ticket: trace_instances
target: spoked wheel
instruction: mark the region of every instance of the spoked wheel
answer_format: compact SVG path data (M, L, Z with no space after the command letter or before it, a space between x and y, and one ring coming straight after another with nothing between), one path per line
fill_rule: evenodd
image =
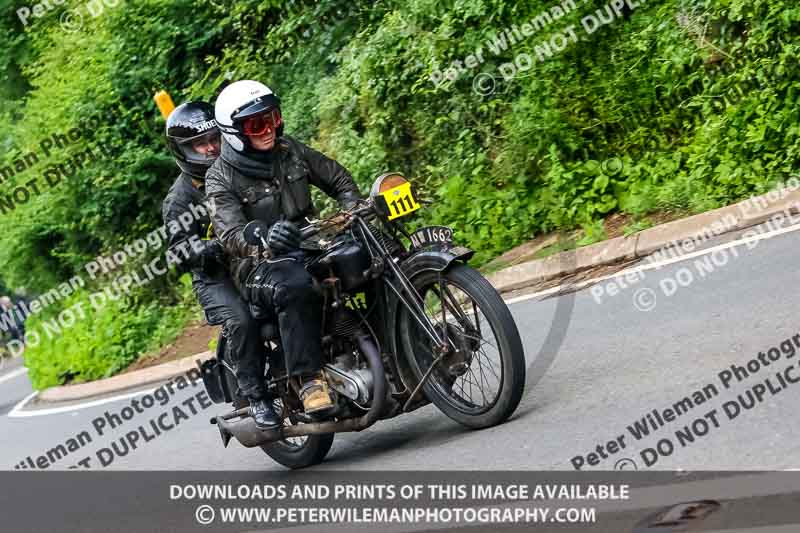
M518 330L508 307L490 283L474 269L464 265L456 265L444 272L424 272L413 279L412 283L424 301L426 313L438 331L446 333L451 348L445 353L436 353L434 342L405 307L401 308L398 325L401 347L409 354L414 354L408 358L418 380L431 370L423 389L428 399L453 420L472 428L487 428L505 421L516 409L523 394L525 379L525 362L523 349Z
M292 437L262 445L262 449L267 455L280 464L292 469L299 469L318 464L323 461L332 446L335 433L322 434L296 437ZM280 399L273 401L273 406L277 413L282 413L283 407ZM298 422L287 416L284 420L284 427L294 425Z

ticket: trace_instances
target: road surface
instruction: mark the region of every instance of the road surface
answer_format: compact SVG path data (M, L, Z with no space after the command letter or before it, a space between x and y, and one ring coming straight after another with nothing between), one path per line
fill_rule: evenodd
M730 236L711 242L696 256L655 269L639 270L568 294L530 297L510 303L530 361L539 353L560 299L574 299L571 315L560 319L567 333L544 377L525 396L515 416L502 426L477 432L466 430L431 407L385 422L359 434L338 434L331 453L319 469L367 470L554 469L629 469L742 470L800 468L800 424L796 423L800 386L790 383L800 372L788 343L774 362L767 352L800 332L794 297L800 286L800 274L797 264L800 233L791 231L754 242L743 243ZM33 402L19 406L32 393L27 375L11 362L0 373L0 441L6 470L40 463L50 469L68 468L84 460L91 468L180 470L200 469L252 471L282 469L258 449L244 449L234 441L226 451L215 428L207 420L227 407L216 405L203 409L196 397L202 385L174 392L164 406L152 406L110 431L108 420L101 436L95 426L105 413L120 414L133 398L113 399L100 405L79 405L64 411L31 411ZM175 426L146 442L141 437L135 450L123 446L125 434L161 415L164 426ZM745 378L731 370L731 365L747 366L754 357L759 368ZM741 407L755 397L752 408ZM186 416L174 415L176 405Z

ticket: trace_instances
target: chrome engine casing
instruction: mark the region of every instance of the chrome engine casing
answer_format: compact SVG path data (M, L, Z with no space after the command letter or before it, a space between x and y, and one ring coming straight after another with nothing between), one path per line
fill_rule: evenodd
M374 383L373 372L368 368L354 368L346 363L352 361L352 357L343 356L338 358L335 363L325 365L324 369L329 386L337 392L359 404L364 405L368 404L371 398Z

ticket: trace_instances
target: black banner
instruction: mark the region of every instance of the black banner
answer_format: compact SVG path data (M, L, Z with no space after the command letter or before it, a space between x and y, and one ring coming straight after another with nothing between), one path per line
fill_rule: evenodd
M293 532L408 531L535 531L632 533L686 531L757 533L800 531L800 472L781 472L365 472L308 471L277 473L249 472L206 473L195 472L1 472L0 506L4 532L74 531L89 532L192 531L278 531L290 528Z

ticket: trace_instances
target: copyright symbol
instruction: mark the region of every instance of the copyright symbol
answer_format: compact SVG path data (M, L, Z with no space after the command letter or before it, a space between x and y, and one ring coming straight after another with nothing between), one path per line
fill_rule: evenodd
M68 9L63 12L60 18L60 23L63 29L69 32L76 32L82 29L83 19L81 13L74 9Z
M633 296L633 303L636 309L643 312L648 312L653 310L656 306L657 302L656 294L651 288L641 288L636 290Z
M624 166L622 160L615 157L610 159L605 160L601 165L602 172L607 176L612 177L618 174L623 171Z
M480 73L473 79L473 91L480 96L486 97L494 93L496 86L496 81L493 75L489 73Z
M638 470L636 463L632 459L628 458L624 458L617 461L614 466L614 470Z
M197 508L195 514L196 521L201 525L207 525L211 524L214 520L215 516L215 511L211 506L207 505L202 505Z

